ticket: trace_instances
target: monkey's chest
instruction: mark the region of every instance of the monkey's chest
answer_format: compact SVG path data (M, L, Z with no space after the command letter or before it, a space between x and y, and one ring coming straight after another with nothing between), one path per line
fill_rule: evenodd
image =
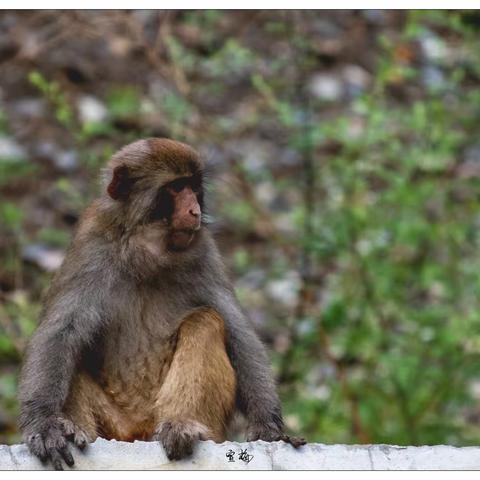
M170 333L168 329L156 328L147 322L117 324L117 326L110 332L109 338L105 345L103 367L99 380L102 388L111 401L121 410L140 421L140 417L151 417L155 409L155 402L171 363L176 345L176 332Z

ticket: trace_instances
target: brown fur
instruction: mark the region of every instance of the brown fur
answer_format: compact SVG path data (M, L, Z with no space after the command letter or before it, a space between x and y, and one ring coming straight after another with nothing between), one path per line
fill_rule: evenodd
M162 343L156 348L145 339L148 352L143 352L143 360L135 359L139 364L134 370L126 369L121 372L114 367L110 371L104 370L98 380L93 379L88 373L82 372L77 376L64 409L64 415L85 432L90 442L99 437L127 441L151 439L158 425L167 421L189 420L203 426L204 434L202 438L220 442L225 440L225 430L234 408L235 386L235 375L225 350L225 336L223 320L213 309L201 308L190 313L181 323L177 335Z

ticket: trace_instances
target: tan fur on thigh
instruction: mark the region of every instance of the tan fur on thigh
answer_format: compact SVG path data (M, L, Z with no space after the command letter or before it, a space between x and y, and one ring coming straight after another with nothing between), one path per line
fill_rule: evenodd
M156 404L159 423L167 421L199 423L207 428L201 437L220 442L225 441L225 430L234 408L236 383L234 371L231 365L225 349L225 329L223 320L214 309L202 307L189 314L183 321L179 329L176 350L166 378L159 392Z

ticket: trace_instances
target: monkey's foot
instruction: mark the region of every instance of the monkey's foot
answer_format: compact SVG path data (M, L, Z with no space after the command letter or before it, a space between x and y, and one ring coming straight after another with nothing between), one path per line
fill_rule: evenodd
M63 431L67 439L73 442L80 450L84 450L90 441L86 433L79 427L71 421L64 418L60 418L59 421L62 426Z
M189 420L183 421L171 420L173 421L164 421L159 424L154 435L153 434L152 440L161 442L165 450L167 456L169 460L179 460L192 454L194 443L198 440L202 439L204 440L208 438L208 428L204 425L198 422Z
M253 425L248 428L247 441L252 441L261 440L269 442L279 441L283 441L290 444L295 448L298 448L303 445L307 443L305 439L300 437L294 437L284 434L283 431L279 430L278 426L272 423L273 424L259 425Z
M39 458L43 462L50 460L56 470L63 470L63 461L70 467L74 465L74 460L69 448L67 440L71 441L78 447L83 450L86 446L88 442L86 434L69 420L61 417L51 417L46 419L42 426L35 432L28 434L25 439L30 451Z

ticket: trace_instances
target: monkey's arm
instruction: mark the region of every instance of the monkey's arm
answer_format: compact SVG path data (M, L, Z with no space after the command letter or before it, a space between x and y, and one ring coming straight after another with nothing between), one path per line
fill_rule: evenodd
M248 423L247 441L254 441L259 439L267 441L283 440L290 443L296 447L305 444L304 440L285 435L280 403L266 351L249 321L243 313L233 292L230 288L218 288L214 294L214 306L225 320L227 337L227 351L236 373L237 381L237 404L240 410L246 416Z
M68 448L66 439L72 437L76 444L81 447L86 445L86 439L78 429L62 416L62 409L69 393L70 385L84 347L89 344L100 330L103 321L100 283L93 282L91 277L79 274L69 279L60 277L52 286L41 316L41 322L30 343L22 371L19 390L20 410L20 425L26 442L32 452L43 460L50 458L57 469L62 469L62 458L69 465L73 465L73 458Z

